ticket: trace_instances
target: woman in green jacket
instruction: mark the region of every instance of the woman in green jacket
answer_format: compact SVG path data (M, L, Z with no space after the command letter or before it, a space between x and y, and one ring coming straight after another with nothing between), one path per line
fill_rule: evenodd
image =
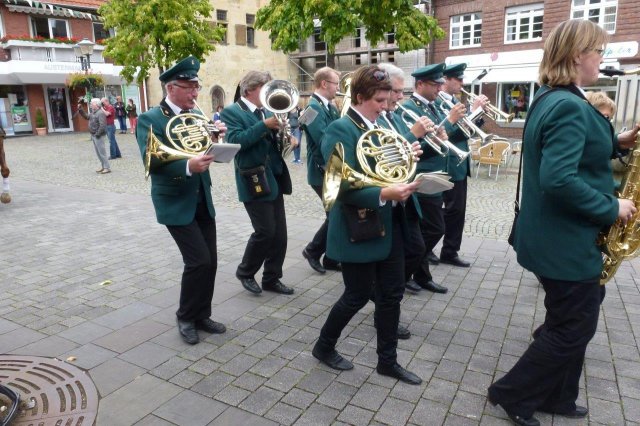
M523 145L523 179L521 208L515 235L514 245L519 263L535 274L544 288L546 315L544 323L533 333L534 340L513 368L503 377L489 387L488 399L493 405L500 404L515 424L531 426L540 425L533 415L536 410L570 418L586 417L589 409L576 405L586 346L596 332L599 310L605 291L599 282L603 259L595 240L599 233L618 219L625 221L637 212L632 200L616 199L610 161L614 151L631 145L639 127L615 137L610 122L586 101L582 87L592 86L597 81L607 38L606 30L587 20L569 20L556 27L546 40L539 74L540 88L527 117Z

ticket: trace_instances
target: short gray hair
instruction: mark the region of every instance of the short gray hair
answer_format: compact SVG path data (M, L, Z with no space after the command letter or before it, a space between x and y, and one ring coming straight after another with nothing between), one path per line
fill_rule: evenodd
M405 79L404 71L400 68L390 63L381 63L377 65L382 70L387 72L390 78L390 79L399 78L403 80Z
M100 106L102 105L101 100L102 99L96 98L92 98L90 102L91 105L96 105Z
M249 71L241 80L239 84L241 96L246 96L247 93L263 85L272 80L272 76L269 72L253 71Z

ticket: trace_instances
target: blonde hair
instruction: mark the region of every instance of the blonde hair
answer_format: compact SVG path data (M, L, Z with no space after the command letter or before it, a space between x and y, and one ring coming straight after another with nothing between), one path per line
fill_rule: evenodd
M587 92L585 96L589 103L593 105L593 107L601 111L601 108L607 108L611 109L612 114L615 114L616 110L616 105L614 101L610 98L608 96L603 90L598 92Z
M567 85L575 81L578 76L575 60L578 55L589 50L602 49L608 39L608 35L606 31L591 21L579 19L566 20L553 29L545 41L543 57L539 69L539 84L552 86Z
M340 73L337 71L330 67L323 67L319 69L314 73L314 84L315 88L320 88L323 81L327 81L334 77L340 80Z

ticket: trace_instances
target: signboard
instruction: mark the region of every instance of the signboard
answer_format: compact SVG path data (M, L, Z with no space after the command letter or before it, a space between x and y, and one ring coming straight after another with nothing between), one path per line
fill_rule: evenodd
M28 114L28 107L24 106L12 106L11 111L13 126L17 131L19 127L30 127L29 119Z

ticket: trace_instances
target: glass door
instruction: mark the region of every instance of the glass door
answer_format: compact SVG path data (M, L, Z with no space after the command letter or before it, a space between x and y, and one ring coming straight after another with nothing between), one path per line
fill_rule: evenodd
M71 131L70 120L70 113L67 89L63 86L58 87L47 87L47 102L49 117L49 127L51 131Z

